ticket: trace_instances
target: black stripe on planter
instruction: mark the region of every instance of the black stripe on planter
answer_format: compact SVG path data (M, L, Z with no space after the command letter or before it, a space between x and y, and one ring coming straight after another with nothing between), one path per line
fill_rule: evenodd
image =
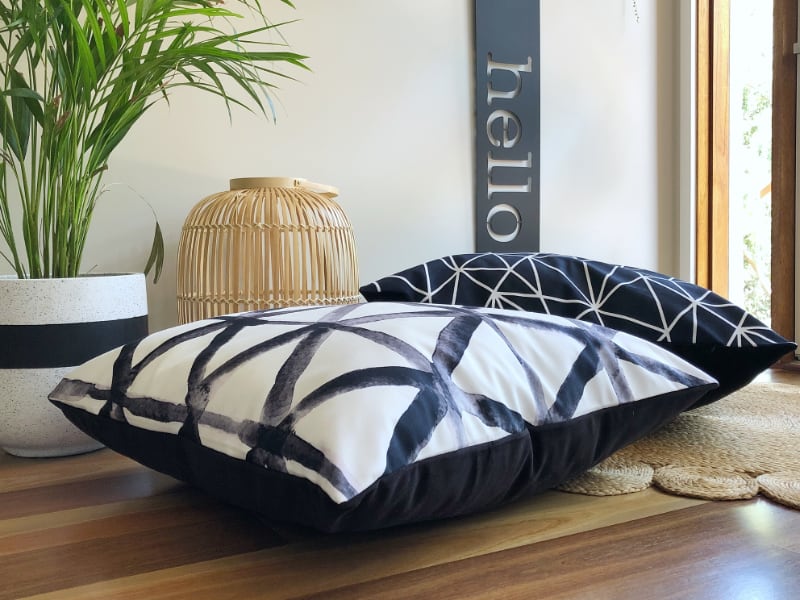
M67 367L78 365L95 356L130 341L146 336L148 332L147 314L135 317L97 322L32 325L0 325L0 368L14 369Z

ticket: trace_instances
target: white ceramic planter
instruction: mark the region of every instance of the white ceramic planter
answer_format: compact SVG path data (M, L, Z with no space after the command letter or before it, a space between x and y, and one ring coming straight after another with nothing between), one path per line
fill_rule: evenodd
M143 274L118 274L59 279L19 279L15 277L0 276L0 448L13 455L29 457L65 456L99 449L101 445L72 425L48 399L47 395L72 368L101 353L147 334L147 306L145 278Z

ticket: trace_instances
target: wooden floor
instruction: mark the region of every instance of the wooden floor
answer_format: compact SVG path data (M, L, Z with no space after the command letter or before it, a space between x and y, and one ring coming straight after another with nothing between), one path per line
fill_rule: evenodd
M627 496L600 498L550 492L481 515L366 534L329 536L291 527L267 525L248 513L221 504L179 482L149 470L105 449L91 454L63 459L19 459L0 453L0 598L116 599L293 598L347 599L612 598L794 599L800 597L800 513L761 499L731 502L705 502L667 495L652 489ZM772 376L779 380L800 383L800 374Z

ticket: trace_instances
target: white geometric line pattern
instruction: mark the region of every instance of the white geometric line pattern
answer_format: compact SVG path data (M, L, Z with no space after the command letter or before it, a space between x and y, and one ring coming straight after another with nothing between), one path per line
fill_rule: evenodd
M364 286L361 291L368 299L381 293L385 297L400 289L415 294L413 301L470 305L531 311L570 317L618 329L623 329L655 342L715 343L731 347L756 346L763 342L786 342L783 338L735 304L708 290L673 277L650 271L575 257L545 253L482 253L446 256Z

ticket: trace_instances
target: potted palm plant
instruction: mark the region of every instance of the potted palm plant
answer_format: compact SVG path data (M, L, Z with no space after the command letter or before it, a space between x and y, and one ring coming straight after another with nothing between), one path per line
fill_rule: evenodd
M148 109L178 87L188 87L218 96L230 115L232 106L242 106L269 116L272 112L269 92L283 73L280 65L305 68L304 56L286 50L285 44L275 34L282 24L269 21L262 0L227 1L209 0L4 0L0 9L0 256L15 274L0 279L0 447L13 454L35 456L71 454L91 449L94 443L65 421L47 401L46 395L70 366L146 332L145 275L82 276L81 260L96 203L104 191L103 178L110 155ZM156 277L163 257L163 244L158 226L145 271L153 267ZM290 0L274 0L290 6Z

